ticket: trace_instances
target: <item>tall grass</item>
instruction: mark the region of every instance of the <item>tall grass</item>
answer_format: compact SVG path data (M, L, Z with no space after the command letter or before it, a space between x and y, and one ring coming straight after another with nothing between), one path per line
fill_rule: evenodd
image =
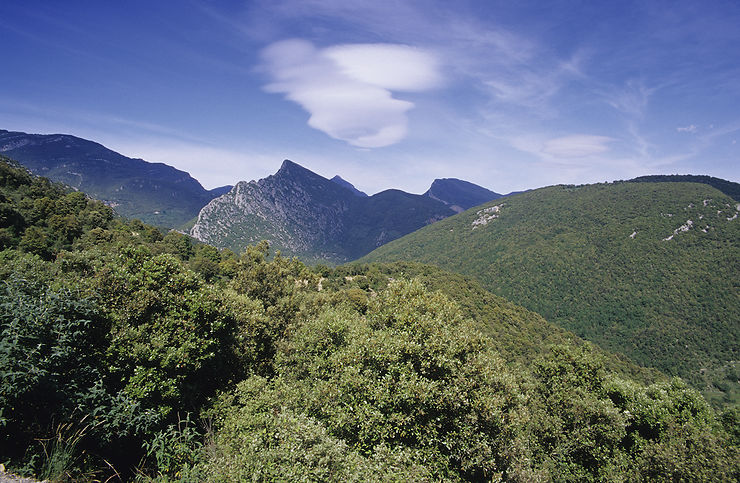
M54 435L47 439L38 440L42 446L44 455L44 461L39 476L44 480L57 481L74 480L73 472L78 469L76 465L84 455L85 451L78 451L78 447L89 431L101 423L88 422L88 414L78 421L70 421L59 424L54 430Z

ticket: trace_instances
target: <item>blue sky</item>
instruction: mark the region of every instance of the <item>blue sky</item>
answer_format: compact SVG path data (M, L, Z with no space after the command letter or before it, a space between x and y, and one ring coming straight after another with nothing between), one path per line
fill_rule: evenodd
M0 128L39 133L67 133L97 141L126 155L170 164L191 173L208 188L271 175L286 157L328 177L338 174L369 194L391 187L421 194L435 177L460 177L501 193L559 183L590 183L658 173L707 174L740 182L740 3L736 1L397 1L319 0L122 2L25 0L0 4L0 39L3 49L0 83Z

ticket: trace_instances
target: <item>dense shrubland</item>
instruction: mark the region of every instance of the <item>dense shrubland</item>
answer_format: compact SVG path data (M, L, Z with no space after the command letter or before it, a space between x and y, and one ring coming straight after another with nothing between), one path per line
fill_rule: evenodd
M528 312L482 290L476 284L429 267L410 264L312 268L269 252L266 242L248 248L240 255L197 244L179 233L164 234L139 222L117 219L106 206L29 175L12 164L0 163L0 279L0 461L15 471L58 480L119 478L198 481L293 480L363 481L492 480L732 480L738 478L738 411L714 412L701 396L679 380L641 371L626 362L614 363L594 348Z
M487 223L483 206L426 227L382 246L361 260L370 262L413 261L432 264L477 280L485 289L541 315L548 320L611 352L622 354L640 365L684 378L720 408L740 403L740 387L737 364L740 335L740 293L737 274L740 270L740 204L714 187L737 196L740 184L707 177L679 176L658 176L637 179L644 182L620 182L579 186L563 185L543 188L494 200L486 208L500 210Z

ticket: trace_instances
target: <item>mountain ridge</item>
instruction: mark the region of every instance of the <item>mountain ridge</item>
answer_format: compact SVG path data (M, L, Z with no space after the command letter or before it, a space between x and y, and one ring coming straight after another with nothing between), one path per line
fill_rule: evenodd
M66 134L30 134L16 131L0 130L0 153L13 158L34 173L68 185L106 203L123 216L138 218L145 222L168 228L176 227L195 217L201 208L212 199L222 194L230 186L207 190L186 172L163 163L153 163L137 158L130 158L114 151L96 142Z
M493 193L474 184L457 180L456 190L448 196L443 189L441 200L431 196L411 194L397 189L388 189L370 196L364 196L348 182L337 176L329 180L289 160L285 160L275 174L257 181L240 182L228 193L212 201L202 209L195 224L190 231L191 236L207 243L240 251L247 245L265 239L284 254L295 255L310 261L337 263L353 260L379 246L424 226L454 214L458 203L466 204L470 201L463 196L466 188L475 189L475 193L467 198L480 199L482 193Z
M496 199L502 197L503 195L466 181L454 178L443 178L439 179L435 179L429 189L424 195L442 202L449 206L455 211L459 213L471 208Z
M355 186L338 175L335 176L329 180L334 182L348 189L358 196L365 197L369 196L365 192L358 190Z

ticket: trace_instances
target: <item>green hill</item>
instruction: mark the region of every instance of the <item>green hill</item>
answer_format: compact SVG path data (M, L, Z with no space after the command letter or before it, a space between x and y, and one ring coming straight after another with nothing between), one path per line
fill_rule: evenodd
M738 480L737 411L714 412L700 394L677 379L646 384L609 369L612 363L565 331L552 328L542 318L486 292L476 284L434 268L410 264L309 268L298 260L269 255L266 242L247 248L241 256L199 244L176 232L165 234L138 221L115 218L110 208L68 188L32 175L0 156L0 448L0 460L11 471L54 481L296 481L489 481L639 481L661 479L692 481ZM651 377L639 371L640 381Z
M361 259L365 261L407 260L434 264L446 269L474 277L490 291L538 313L549 320L610 351L622 353L638 363L684 377L718 403L738 402L739 397L737 364L740 335L740 289L737 275L740 271L740 207L732 198L706 184L661 182L657 183L621 183L580 186L555 186L506 197L442 221L390 243Z

